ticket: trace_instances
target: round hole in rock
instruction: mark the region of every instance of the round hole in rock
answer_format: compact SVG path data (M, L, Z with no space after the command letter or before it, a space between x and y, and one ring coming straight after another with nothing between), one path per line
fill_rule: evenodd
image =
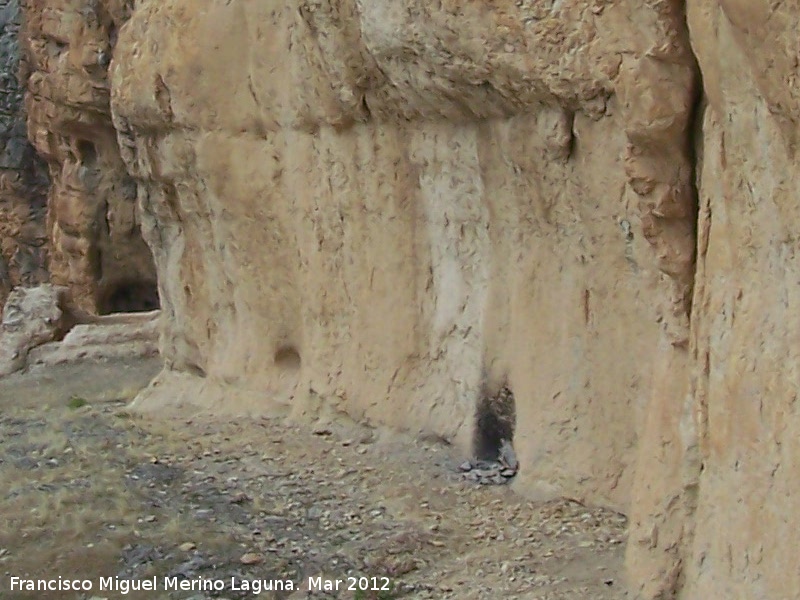
M142 282L121 282L111 287L103 296L98 304L98 313L103 314L137 312L145 312L155 310L160 307L157 285L152 282Z
M301 358L297 350L291 346L282 346L275 352L274 359L275 365L283 369L294 370L299 369L301 362Z
M474 440L474 449L475 455L479 460L494 461L499 458L503 441L510 443L513 441L516 417L516 411L514 395L508 387L504 386L495 394L484 393L476 409Z

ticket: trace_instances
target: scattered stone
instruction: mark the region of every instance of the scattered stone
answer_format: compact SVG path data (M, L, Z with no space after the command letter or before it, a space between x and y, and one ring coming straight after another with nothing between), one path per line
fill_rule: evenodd
M233 495L230 499L230 503L235 504L239 504L244 503L250 501L250 497L244 492L240 492Z
M463 480L474 482L480 485L503 485L507 483L516 475L517 471L515 468L511 468L508 464L498 461L494 462L490 461L468 461L458 466Z
M239 560L241 564L246 565L256 565L262 563L265 558L260 554L252 552L248 552L241 556Z
M499 454L499 462L504 466L516 472L519 464L514 450L512 444L507 440L503 439L501 442Z
M159 526L139 525L138 540L118 554L119 578L143 578L156 569L169 577L221 579L279 578L305 582L310 573L329 573L336 578L351 574L390 577L394 587L391 596L427 600L462 597L467 585L474 600L499 597L515 598L621 600L624 590L616 571L625 538L625 517L569 501L534 503L492 487L511 481L517 472L508 452L497 452L497 460L453 460L451 447L419 448L382 439L371 448L369 461L341 448L341 440L351 440L352 449L360 448L358 433L331 425L336 438L321 438L272 420L266 436L261 426L197 420L192 424L176 423L179 445L147 434L148 420L133 425L105 415L106 403L95 403L93 410L78 414L60 409L70 421L65 434L76 450L70 458L59 456L61 445L50 448L22 441L29 431L37 432L34 441L42 440L41 429L48 425L35 410L21 420L0 413L0 439L5 440L0 472L22 456L34 457L44 467L48 459L57 456L62 470L83 465L77 459L109 449L110 464L124 474L125 497L144 501L131 507L141 524L159 522ZM578 561L589 577L563 583L562 564ZM105 550L110 530L105 525L79 541L79 548L91 541ZM43 484L34 470L29 477L32 487L51 493L59 491L59 482ZM4 556L0 549L0 563L5 571L18 570L26 558ZM469 557L468 561L449 560L450 552ZM244 600L229 588L221 594ZM279 446L267 442L275 436L284 440ZM87 500L99 489L86 487ZM580 543L592 539L588 550L581 550ZM258 456L248 452L262 442ZM454 590L445 595L439 585ZM212 597L197 593L197 600Z

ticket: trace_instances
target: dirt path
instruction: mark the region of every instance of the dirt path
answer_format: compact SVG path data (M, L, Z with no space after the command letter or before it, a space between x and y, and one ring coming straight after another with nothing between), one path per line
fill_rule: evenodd
M258 583L276 580L307 584L309 577L342 581L339 592L311 597L350 598L503 598L612 600L624 597L619 578L626 525L622 516L567 501L535 504L518 497L506 486L478 486L461 480L457 466L461 461L447 446L344 425L333 431L314 432L273 419L212 421L204 417L156 419L128 414L125 403L155 371L157 364L143 361L133 364L82 365L0 380L0 513L0 589L2 598L306 598L306 591L252 593ZM23 593L10 590L10 577L90 579L94 589L84 592ZM99 590L101 576L123 582L155 577L160 591ZM162 578L201 585L226 585L219 591L165 591ZM346 591L349 575L373 578L382 591Z

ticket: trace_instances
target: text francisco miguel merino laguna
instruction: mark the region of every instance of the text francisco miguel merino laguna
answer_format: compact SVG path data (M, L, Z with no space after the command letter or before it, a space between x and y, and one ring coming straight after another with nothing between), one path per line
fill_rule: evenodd
M116 577L99 577L97 591L113 591L124 595L131 592L148 591L238 591L250 592L257 595L265 591L291 591L300 589L300 583L286 579L244 579L233 577L223 579L170 577L155 577L140 579L123 579ZM328 579L320 576L307 578L307 590L312 591L323 591L350 590L371 591L390 590L390 580L386 577L349 577L341 579ZM61 577L53 579L28 579L12 576L10 579L11 591L34 592L63 591L95 591L95 582L89 579L72 579Z

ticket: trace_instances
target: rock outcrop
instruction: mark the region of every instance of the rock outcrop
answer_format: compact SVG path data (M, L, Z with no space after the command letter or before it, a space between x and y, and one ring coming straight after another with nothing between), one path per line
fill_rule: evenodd
M22 15L18 0L0 0L0 305L4 304L8 293L16 285L33 285L47 281L47 238L45 225L46 201L48 181L45 167L28 142L24 104L24 83L20 81L25 62L19 40L19 29Z
M48 366L85 360L108 360L155 356L158 352L158 311L96 316L72 311L72 299L67 288L47 284L33 287L19 286L11 292L3 309L0 324L0 378L31 367Z
M60 337L67 328L65 315L63 308L66 290L49 284L32 288L19 287L10 294L4 307L0 324L0 377L8 375L24 368L27 364L29 352L36 347Z
M55 340L38 346L28 352L27 367L49 366L67 363L76 363L86 360L114 360L158 356L158 311L151 312L119 313L97 317L86 323L75 324L60 340Z
M130 14L131 2L25 0L26 18L24 36L28 49L31 72L27 82L28 134L38 152L47 162L52 182L49 197L48 233L51 249L50 266L51 280L70 289L74 305L84 311L104 313L157 309L156 277L152 257L142 238L135 208L136 186L126 171L120 156L110 115L107 71L118 30Z
M631 516L628 562L632 589L639 598L788 598L800 595L790 540L800 493L787 471L798 454L796 339L792 328L797 236L794 230L798 99L796 35L800 4L759 0L526 1L310 0L248 2L140 0L131 15L123 2L28 0L35 73L30 80L31 135L51 166L53 230L65 279L86 281L86 298L102 298L105 283L92 287L91 264L104 274L147 271L105 258L113 237L92 233L98 210L125 231L139 219L154 255L162 304L164 373L137 401L145 408L187 399L218 410L255 411L283 406L298 418L315 419L337 410L371 423L432 433L468 449L476 439L486 454L510 426L519 467L514 487L531 496L567 495L614 506ZM110 127L105 65L113 46ZM139 217L133 211L133 180L138 183ZM79 202L91 189L98 205Z

